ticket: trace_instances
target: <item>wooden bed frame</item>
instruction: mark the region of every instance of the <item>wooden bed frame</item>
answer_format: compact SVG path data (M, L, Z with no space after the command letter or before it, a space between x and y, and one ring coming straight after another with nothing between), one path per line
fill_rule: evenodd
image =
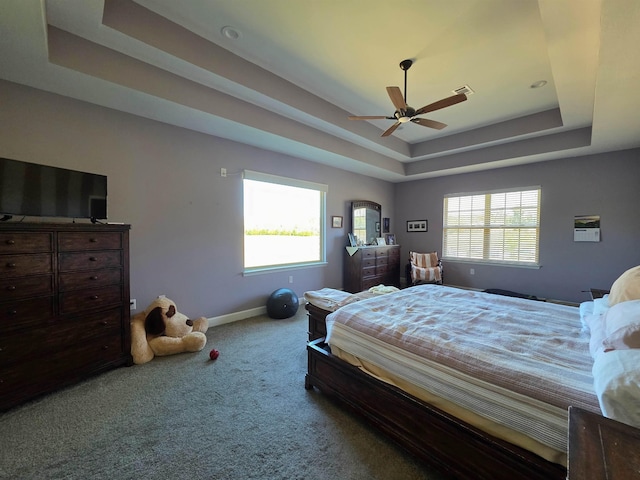
M538 480L567 479L566 467L545 460L535 454L494 437L404 392L398 388L380 381L332 355L321 334L326 332L325 319L329 312L310 304L306 304L309 319L308 370L305 379L305 389L318 388L322 393L334 397L368 420L372 424L416 457L446 474L462 479L513 480L517 479Z

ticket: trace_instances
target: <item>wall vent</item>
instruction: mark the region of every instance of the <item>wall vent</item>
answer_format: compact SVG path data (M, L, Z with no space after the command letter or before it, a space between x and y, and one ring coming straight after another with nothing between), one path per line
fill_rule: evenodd
M470 95L476 93L467 85L465 85L463 86L453 90L453 93L456 94L461 94Z

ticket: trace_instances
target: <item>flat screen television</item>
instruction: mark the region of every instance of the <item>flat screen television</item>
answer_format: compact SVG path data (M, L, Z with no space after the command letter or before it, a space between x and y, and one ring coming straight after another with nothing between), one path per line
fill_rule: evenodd
M0 157L0 214L7 216L27 216L77 218L87 218L94 222L107 219L107 176L24 162Z

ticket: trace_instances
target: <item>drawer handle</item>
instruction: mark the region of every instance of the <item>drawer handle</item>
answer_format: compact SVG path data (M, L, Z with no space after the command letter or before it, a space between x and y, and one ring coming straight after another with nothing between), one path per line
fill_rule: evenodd
M10 262L6 264L7 268L16 268L16 264Z
M109 346L107 345L103 345L102 348L103 351L105 351L109 349Z
M101 321L100 324L104 326L108 326L106 325L110 324L106 321Z
M91 257L90 256L89 261L93 262L97 261L97 257Z
M100 297L97 295L92 295L90 298L90 299L95 300L96 300Z
M9 245L15 245L15 241L11 239L7 240L6 239L6 244Z
M96 275L89 277L90 280L98 280L98 276L94 276Z
M12 285L10 285L6 287L6 290L10 291L14 291L16 290L16 286Z
M9 310L8 313L10 315L17 315L18 311L17 313L17 310L13 309L11 310Z
M91 238L88 240L92 243L96 243L97 241L97 239L95 238Z

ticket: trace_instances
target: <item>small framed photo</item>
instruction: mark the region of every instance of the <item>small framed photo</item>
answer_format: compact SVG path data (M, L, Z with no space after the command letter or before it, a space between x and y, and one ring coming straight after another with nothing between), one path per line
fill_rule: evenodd
M410 220L412 221L407 221L407 232L427 232L428 230L428 221L426 220Z
M384 237L378 237L376 240L376 242L378 246L382 246L386 245L386 242Z
M387 245L394 245L396 244L395 239L395 234L389 234L389 233L385 235L385 240Z
M352 233L348 233L349 246L354 247L358 246L357 245L357 242L355 237Z
M332 216L332 228L342 228L343 224L343 217L341 216Z

